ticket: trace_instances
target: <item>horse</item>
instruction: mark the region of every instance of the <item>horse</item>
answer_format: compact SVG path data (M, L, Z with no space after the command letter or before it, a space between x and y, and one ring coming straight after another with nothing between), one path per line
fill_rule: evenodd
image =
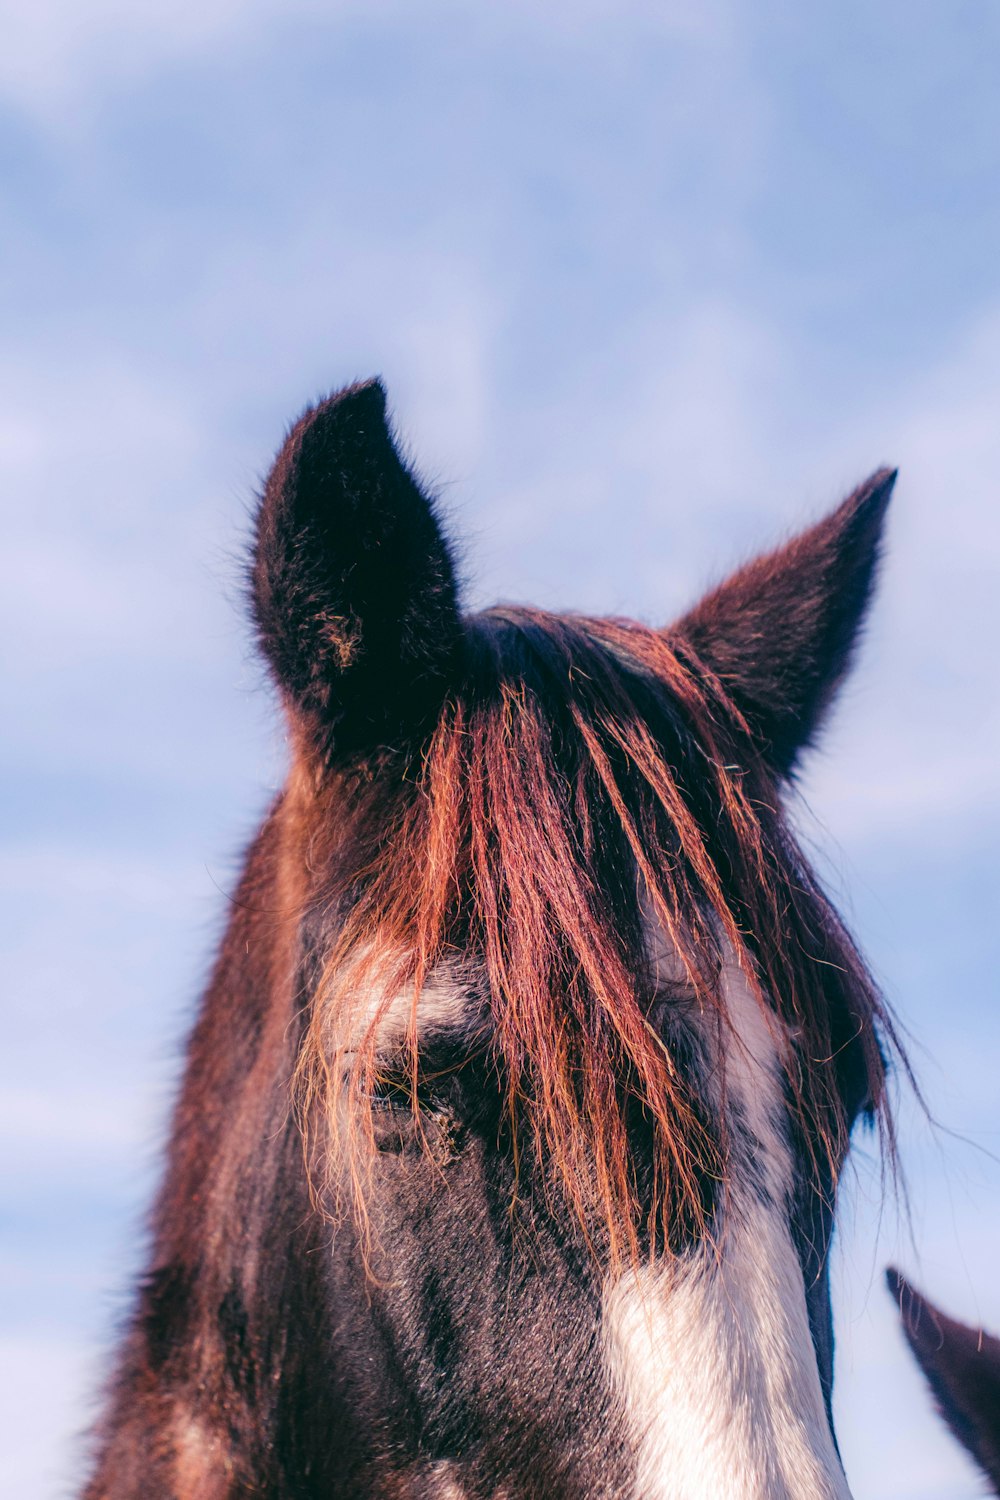
M941 1416L988 1480L993 1494L1000 1495L1000 1338L980 1328L972 1328L947 1316L916 1290L895 1267L886 1269L887 1287L897 1303L904 1335L928 1383Z
M248 575L253 621L288 723L289 777L249 848L215 967L192 1034L141 1277L95 1430L85 1500L350 1500L631 1500L847 1500L831 1412L833 1352L828 1266L837 1185L859 1120L894 1148L887 1075L900 1054L888 1007L794 837L785 805L803 754L814 741L854 654L874 584L895 473L883 468L816 524L736 571L669 627L509 606L462 613L454 556L434 502L400 454L378 380L348 387L308 410L289 430L261 493Z

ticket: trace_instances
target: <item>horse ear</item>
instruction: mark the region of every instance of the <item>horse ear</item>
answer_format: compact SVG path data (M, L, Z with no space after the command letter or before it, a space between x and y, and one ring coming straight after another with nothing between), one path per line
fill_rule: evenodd
M709 594L670 631L688 645L699 660L719 677L743 714L770 764L781 776L791 773L802 750L811 743L839 684L848 669L872 591L877 566L884 518L897 473L880 469L822 521L778 549L747 564Z
M413 740L429 727L443 703L460 632L452 561L430 503L397 453L386 419L384 390L378 381L349 387L304 413L289 433L266 483L257 516L251 580L253 608L262 647L286 700L324 756L359 756Z
M940 1412L957 1438L969 1451L990 1479L995 1493L1000 1494L1000 1340L981 1329L969 1327L943 1314L909 1284L895 1268L886 1268L887 1286L898 1307L904 1334L928 1382Z

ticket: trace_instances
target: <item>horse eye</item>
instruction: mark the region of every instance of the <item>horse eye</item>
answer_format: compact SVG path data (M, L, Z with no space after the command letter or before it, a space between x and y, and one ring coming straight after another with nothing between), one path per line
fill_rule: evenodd
M415 1102L418 1107L426 1103L418 1084L415 1101L412 1080L381 1077L374 1083L369 1099L372 1110L378 1112L412 1112Z
M469 1069L483 1053L483 1046L471 1046L467 1035L457 1038L432 1036L421 1047L416 1080L411 1071L411 1060L399 1055L384 1057L367 1096L373 1112L385 1114L393 1113L412 1115L416 1112L439 1115L454 1112L457 1100L468 1087Z
M422 1075L418 1077L415 1090L412 1078L408 1075L383 1074L376 1079L368 1096L373 1112L412 1114L416 1111L431 1113L440 1112L445 1106L447 1075L428 1078Z

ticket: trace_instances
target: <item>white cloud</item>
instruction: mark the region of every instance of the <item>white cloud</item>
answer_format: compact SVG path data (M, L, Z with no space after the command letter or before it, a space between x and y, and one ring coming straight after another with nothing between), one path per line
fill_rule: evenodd
M198 0L147 0L139 7L130 0L39 0L28 6L20 0L1 0L0 27L5 42L0 57L0 95L41 122L63 128L78 121L99 96L130 88L176 62L197 61L256 47L276 33L305 21L329 30L357 18L374 28L418 22L425 26L441 25L449 34L465 33L493 43L516 40L588 49L601 48L607 61L637 27L707 45L723 45L732 33L730 0L552 0L541 8L530 0L509 0L505 6L481 6L474 0Z
M0 1488L8 1495L33 1500L67 1492L80 1475L83 1453L82 1433L93 1413L93 1400L81 1398L81 1391L93 1389L99 1377L98 1362L91 1348L57 1334L5 1335L0 1342L0 1395L8 1438L0 1448ZM55 1409L64 1413L65 1425L57 1434L53 1430L50 1413Z
M164 1124L164 1111L160 1102L152 1107L148 1078L141 1086L104 1082L98 1089L92 1077L55 1092L51 1075L31 1084L7 1085L0 1096L0 1137L10 1173L25 1180L41 1170L51 1177L57 1160L62 1177L90 1178L124 1172L134 1176L138 1163L151 1153Z
M228 33L258 26L265 17L279 14L281 7L267 0L180 0L148 0L140 7L128 0L41 0L29 6L18 0L6 0L0 8L0 25L4 38L0 75L0 85L10 101L31 110L58 110L61 104L76 103L94 88L134 81L148 70L218 45Z
M5 549L0 568L3 626L8 639L17 639L19 624L33 621L25 652L16 657L28 672L43 671L55 661L75 663L88 651L178 656L185 651L186 630L169 564L176 569L193 548L211 546L211 506L205 504L207 448L182 391L151 381L148 372L100 357L75 358L69 350L64 359L64 389L53 396L47 352L27 358L10 355L0 371L0 486L13 500L5 520Z
M142 912L154 912L172 902L201 893L208 883L204 870L196 866L166 863L161 852L155 861L132 852L114 855L93 849L79 849L45 842L37 837L20 846L0 847L0 899L17 896L41 902L47 895L57 891L71 900L82 898L94 903L113 898L117 904Z
M884 454L902 466L890 524L888 549L868 642L829 747L810 774L809 786L841 829L879 838L917 826L968 829L1000 815L1000 662L995 645L1000 636L1000 503L1000 308L983 308L964 337L931 370L919 372L875 411L845 425L827 462L833 470L852 449L874 463Z

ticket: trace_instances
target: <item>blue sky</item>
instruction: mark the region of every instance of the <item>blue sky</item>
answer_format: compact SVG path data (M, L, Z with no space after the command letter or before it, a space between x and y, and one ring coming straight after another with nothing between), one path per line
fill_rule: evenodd
M461 545L469 603L504 597L667 619L730 564L823 510L882 460L902 466L881 593L860 667L804 780L803 824L912 1037L938 1131L903 1109L914 1235L881 1197L868 1152L846 1189L836 1264L840 1438L857 1500L964 1500L979 1492L972 1471L934 1418L896 1332L879 1270L890 1255L956 1313L1000 1326L999 1015L994 935L1000 910L1000 715L995 642L1000 631L1000 8L984 3L675 3L248 0L41 0L0 3L0 447L4 838L6 1041L0 1060L0 1132L8 1161L0 1254L0 1485L25 1500L65 1493L100 1361L123 1303L184 1030L222 922L239 851L282 773L282 735L243 621L241 563L251 497L288 420L314 396L358 376L382 372L409 452L440 491Z

